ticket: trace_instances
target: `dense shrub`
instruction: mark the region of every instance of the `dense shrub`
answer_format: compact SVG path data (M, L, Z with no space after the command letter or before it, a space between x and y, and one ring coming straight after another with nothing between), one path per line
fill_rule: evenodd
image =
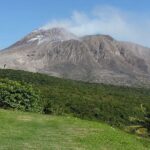
M38 92L33 89L32 86L22 82L13 81L6 79L0 79L0 107L5 108L9 108L16 109L24 111L40 111L40 107L39 102L40 98Z
M150 111L148 110L141 104L141 112L143 116L140 118L135 117L131 117L129 118L133 125L129 126L129 128L131 131L143 136L150 136Z

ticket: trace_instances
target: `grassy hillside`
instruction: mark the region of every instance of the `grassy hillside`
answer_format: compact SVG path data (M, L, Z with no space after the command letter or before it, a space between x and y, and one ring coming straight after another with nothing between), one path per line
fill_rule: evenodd
M142 104L146 107L149 112L150 110L150 89L137 88L121 87L114 86L110 85L96 84L92 84L74 81L61 79L44 75L37 73L31 73L22 71L4 70L0 70L0 78L7 78L12 80L23 81L32 84L34 88L41 91L41 102L43 105L43 112L49 114L70 114L74 116L90 120L94 120L103 121L111 125L119 127L123 127L130 125L129 117L143 118L140 106Z
M121 131L117 129L111 127L105 124L88 121L81 120L76 118L64 116L64 117L45 115L36 114L30 113L17 112L2 110L0 108L0 121L1 119L0 127L0 149L3 150L20 150L20 149L24 150L28 149L28 150L32 149L41 150L82 150L150 150L150 140L142 139L133 135L128 134Z

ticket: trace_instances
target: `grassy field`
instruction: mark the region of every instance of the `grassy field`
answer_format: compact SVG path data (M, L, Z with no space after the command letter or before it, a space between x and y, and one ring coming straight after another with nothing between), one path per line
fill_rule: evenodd
M147 139L143 139L126 133L117 129L111 127L105 124L92 121L86 121L71 117L67 116L59 117L60 116L40 115L42 114L25 113L21 112L4 110L0 109L0 150L59 150L150 150L150 141Z

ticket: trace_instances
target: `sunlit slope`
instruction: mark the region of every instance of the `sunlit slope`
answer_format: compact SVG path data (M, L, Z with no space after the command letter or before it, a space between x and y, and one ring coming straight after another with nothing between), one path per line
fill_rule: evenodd
M0 127L0 149L3 150L7 149L8 150L13 150L11 149L18 150L22 149L24 150L28 149L45 150L100 150L150 150L150 141L142 139L133 135L128 134L117 129L111 127L105 124L90 121L86 121L71 117L65 117L51 116L36 114L17 112L2 110L0 110L0 122L1 120Z

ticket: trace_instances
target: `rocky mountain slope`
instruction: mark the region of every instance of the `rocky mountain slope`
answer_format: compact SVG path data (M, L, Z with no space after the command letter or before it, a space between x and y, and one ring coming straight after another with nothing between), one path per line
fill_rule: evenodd
M13 45L8 48L1 51L0 54L0 68L7 68L23 70L35 72L45 73L50 75L59 77L85 81L90 82L102 83L122 85L139 85L143 84L150 85L150 49L141 46L136 44L125 42L120 42L107 35L91 35L82 37L78 37L75 35L62 28L53 28L48 30L43 30L41 29L34 31Z

